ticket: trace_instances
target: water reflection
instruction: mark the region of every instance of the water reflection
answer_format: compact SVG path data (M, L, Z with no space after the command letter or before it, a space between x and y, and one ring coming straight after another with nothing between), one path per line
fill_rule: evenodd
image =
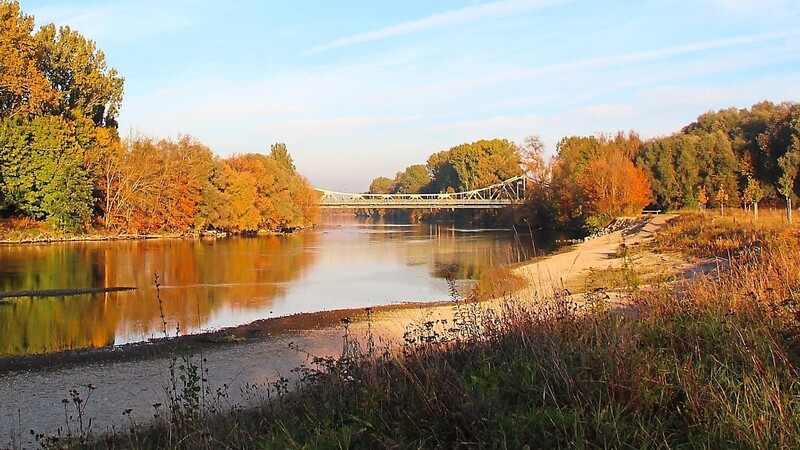
M19 298L0 300L0 355L25 354L117 344L162 336L162 309L168 335L236 325L267 317L302 312L366 306L405 301L439 301L449 297L445 276L463 280L477 280L487 268L530 257L534 243L510 231L466 230L448 226L364 223L347 216L335 217L315 231L295 235L211 240L164 240L0 246L0 291L129 286L138 288L134 291L47 298ZM153 273L160 275L159 306ZM539 249L553 240L540 236Z
M313 261L314 253L306 249L315 245L318 235L274 236L248 239L129 241L105 243L73 243L27 246L9 246L0 248L0 291L14 291L93 287L134 286L136 291L44 298L15 298L0 302L0 355L50 352L58 350L101 346L163 336L161 309L171 334L195 332L204 327L222 309L231 308L240 310L268 308L272 299L285 294L287 283L298 278ZM154 273L159 274L162 285L160 289L161 308L158 303L154 281Z

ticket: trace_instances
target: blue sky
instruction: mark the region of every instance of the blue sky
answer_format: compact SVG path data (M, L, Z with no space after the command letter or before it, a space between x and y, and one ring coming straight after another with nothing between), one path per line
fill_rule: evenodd
M498 137L520 142L530 134L540 134L550 155L561 137L633 129L646 138L673 133L703 112L732 106L742 108L764 99L800 101L800 1L760 0L569 1L565 0L401 1L117 0L20 0L21 8L40 24L69 25L97 43L111 65L126 78L120 132L158 137L195 136L219 155L268 151L272 142L286 142L299 170L317 187L362 192L376 176L391 176L411 164L424 163L430 154L465 142Z

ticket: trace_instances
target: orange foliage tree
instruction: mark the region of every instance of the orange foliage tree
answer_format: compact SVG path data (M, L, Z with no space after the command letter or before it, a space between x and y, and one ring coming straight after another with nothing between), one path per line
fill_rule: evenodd
M36 55L38 49L32 33L34 28L34 18L21 12L18 2L0 1L0 118L11 117L25 118L45 112L57 102L57 93L37 64Z
M104 219L107 226L133 233L147 233L164 231L183 232L193 227L198 205L202 199L201 192L208 179L212 164L211 151L192 137L184 136L177 141L163 140L157 142L147 138L130 138L121 149L108 148L100 168L105 178L101 191L106 198L101 203L104 207Z
M613 151L591 162L584 178L584 187L587 199L587 207L591 215L603 218L611 218L619 216L639 214L652 200L651 185L642 169L636 166L619 151Z
M596 136L582 137L575 136L563 139L558 143L557 153L551 164L550 186L552 193L555 220L562 223L584 224L592 228L601 227L615 216L638 213L651 202L652 193L650 184L643 171L634 165L632 161L638 154L643 144L637 135L631 132L627 134L620 132L614 135L600 134Z

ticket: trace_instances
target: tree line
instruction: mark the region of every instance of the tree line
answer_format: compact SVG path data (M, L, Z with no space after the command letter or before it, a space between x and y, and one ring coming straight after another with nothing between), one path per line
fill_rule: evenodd
M653 140L645 144L637 161L652 180L654 201L657 206L666 209L689 207L722 207L726 204L756 207L762 200L774 207L783 202L790 213L798 192L797 176L800 165L800 104L792 102L776 104L764 100L748 109L729 108L700 115L697 120L673 135Z
M92 42L68 27L43 26L36 30L33 17L22 12L17 1L0 0L0 217L25 217L50 223L56 229L78 233L98 226L115 232L136 233L183 232L208 229L241 232L295 228L311 225L319 209L313 189L298 173L284 144L274 144L268 154L245 154L223 159L192 137L182 136L172 140L137 136L121 139L116 127L123 94L124 78L106 64L104 53ZM519 219L540 225L597 228L616 216L636 213L647 207L664 210L735 205L756 209L760 203L785 204L789 216L797 196L800 165L800 105L792 102L777 104L765 101L746 109L731 108L703 114L677 133L644 141L634 132L565 137L557 144L554 156L545 161L541 140L532 135L520 145L503 138L466 143L432 154L425 164L412 165L392 177L377 177L368 188L370 193L445 193L481 188L526 172L529 179L526 205L514 212Z
M672 135L643 140L634 131L565 137L559 141L554 155L546 160L541 140L534 134L519 144L503 139L484 140L463 144L430 156L426 164L411 165L393 178L381 177L373 179L369 193L429 193L462 191L488 186L522 173L526 174L528 182L525 204L515 210L513 220L545 226L600 228L615 217L640 213L645 208L667 211L685 208L723 208L727 205L753 209L757 213L758 204L785 205L791 221L792 203L797 201L800 164L800 105L793 102L775 103L764 101L744 109L731 108L703 113L695 121Z
M225 159L214 157L210 149L192 137L182 136L175 140L144 137L121 139L117 130L117 119L122 100L124 80L115 69L107 67L104 54L93 42L72 29L48 24L35 30L34 18L22 12L17 1L0 0L0 217L25 217L50 223L54 228L69 232L85 231L97 226L117 232L136 233L183 232L210 229L240 232L297 228L311 224L317 213L315 194L307 181L299 175L284 144L273 144L269 154L244 154Z

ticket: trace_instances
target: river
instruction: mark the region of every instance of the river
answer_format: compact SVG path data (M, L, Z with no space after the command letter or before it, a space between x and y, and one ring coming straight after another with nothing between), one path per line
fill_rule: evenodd
M482 229L446 224L395 224L343 216L329 216L314 230L288 235L210 239L173 239L0 246L0 292L77 288L134 287L131 291L51 297L21 297L0 299L0 356L21 355L140 342L165 335L188 334L244 324L260 319L299 313L409 302L432 302L450 299L452 284L464 294L499 266L525 260L554 249L554 236L520 229ZM163 387L168 383L167 364L159 360L100 364L0 375L0 432L0 443L31 429L51 433L65 422L62 400L70 389L91 384L98 387L88 412L96 418L94 430L125 422L120 413L130 405L139 419L149 417L148 406L164 397ZM304 348L323 353L335 352L342 331L331 330L286 336L266 341L209 352L205 357L221 385L235 378L239 387L264 382L268 375L284 374L304 361L304 355L287 352L286 341L301 342ZM231 361L237 362L232 374Z
M51 297L0 298L0 356L29 354L130 343L164 336L164 321L167 335L188 334L248 323L257 319L324 310L361 307L410 301L441 301L449 298L448 276L464 291L490 268L519 261L552 247L552 237L539 234L534 242L527 230L491 230L427 224L395 224L355 219L349 216L328 216L321 226L313 230L290 235L213 239L173 239L103 242L83 242L0 246L0 292L79 288L134 287L133 291ZM159 278L159 292L155 287L155 273Z

